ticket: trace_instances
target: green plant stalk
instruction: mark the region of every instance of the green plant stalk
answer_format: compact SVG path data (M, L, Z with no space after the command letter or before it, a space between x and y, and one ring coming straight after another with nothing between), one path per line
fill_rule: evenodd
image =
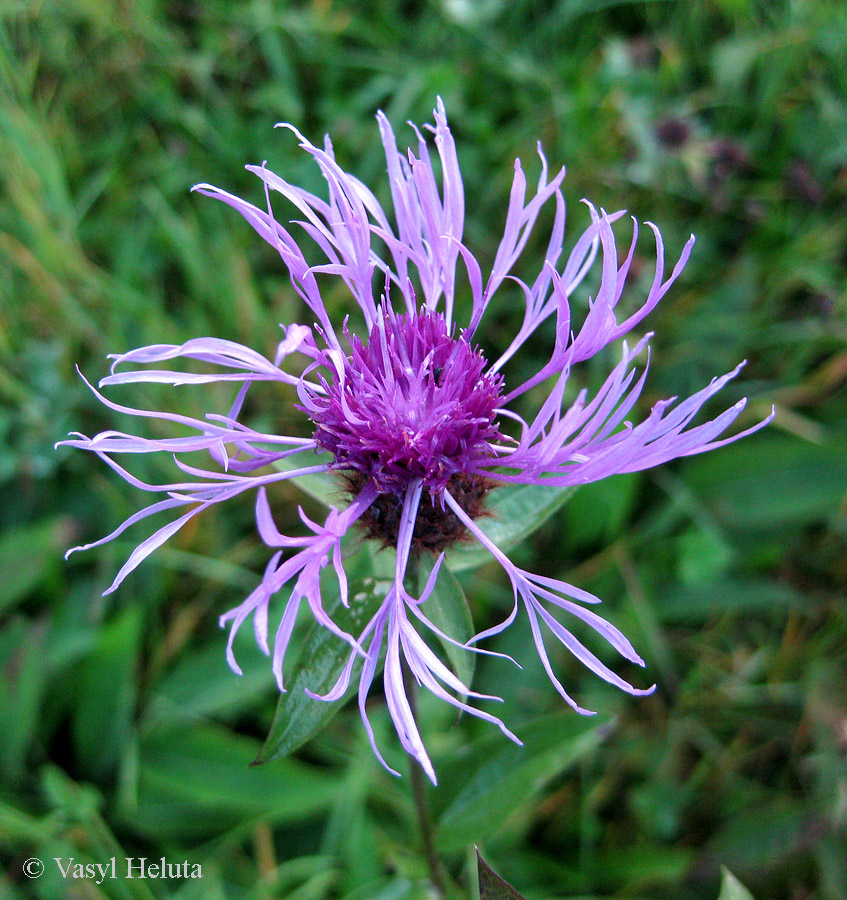
M410 756L410 776L413 800L415 808L421 840L423 844L432 885L440 898L446 897L445 881L440 858L436 846L433 825L428 802L425 772L419 762ZM404 661L403 672L404 684L413 717L417 720L417 705L418 685ZM410 556L406 577L407 582L415 590L418 579L418 559L414 552Z

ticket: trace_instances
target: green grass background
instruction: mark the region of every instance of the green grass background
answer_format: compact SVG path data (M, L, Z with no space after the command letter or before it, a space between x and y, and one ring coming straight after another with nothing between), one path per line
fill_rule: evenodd
M515 156L535 175L539 138L553 167L566 162L571 236L586 219L579 198L657 222L673 256L693 231L699 239L685 274L646 324L657 333L642 410L660 396L685 395L745 357L749 364L711 410L749 395L743 426L778 408L768 430L718 453L585 488L516 555L521 563L602 594L606 613L644 653L648 669L624 674L659 687L647 700L624 698L557 653L556 668L581 702L600 711L601 728L565 710L534 659L528 628L518 624L494 646L519 657L524 673L492 660L478 667L476 688L505 695L503 716L528 744L520 752L484 723L461 721L424 701L425 732L441 781L430 797L455 897L472 895L471 843L530 900L561 898L716 898L724 864L761 900L843 900L847 895L847 557L845 547L847 324L847 15L839 2L710 0L699 3L503 0L248 2L161 0L4 1L0 10L0 641L0 896L14 898L256 898L387 900L428 897L407 778L394 780L373 758L353 708L293 757L249 769L271 721L277 697L267 665L246 635L239 647L245 677L230 674L216 620L256 583L267 556L253 532L250 500L208 513L104 600L100 595L132 547L132 536L63 562L64 548L102 536L144 500L92 456L52 445L72 429L87 432L120 425L83 387L73 364L96 381L109 352L206 335L229 337L269 354L279 338L277 323L304 320L278 257L231 211L187 190L205 180L261 202L260 186L242 167L265 159L290 181L320 188L314 168L275 122L291 121L316 142L329 131L341 162L388 199L374 114L381 107L406 139L405 120L428 121L437 94L443 96L458 145L468 203L467 243L490 265L499 239ZM51 858L163 857L202 864L202 881L61 882ZM121 394L130 402L196 414L226 407L227 390L144 388ZM507 586L495 566L462 577L479 625L494 623L510 605ZM505 302L480 338L495 350L518 325ZM283 431L297 419L288 399L267 395L266 420ZM574 373L575 384L595 386L615 357L606 353ZM373 717L389 758L405 766L378 700ZM651 239L643 234L632 298L651 275ZM282 526L295 527L297 491L278 494ZM531 244L519 271L531 277L543 254L543 237ZM32 855L51 863L42 879L28 881L20 867ZM146 458L136 471L164 478L165 462ZM342 290L326 298L338 318L350 308Z

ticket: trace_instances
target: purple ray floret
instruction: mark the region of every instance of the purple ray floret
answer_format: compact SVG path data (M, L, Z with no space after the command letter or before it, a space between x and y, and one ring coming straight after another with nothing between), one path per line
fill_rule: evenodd
M515 565L480 526L489 492L504 484L575 486L713 449L758 430L772 417L727 437L726 432L745 407L744 399L711 420L692 424L704 404L739 372L741 365L684 400L661 400L636 424L627 418L637 405L646 378L633 365L649 344L650 333L623 344L621 359L592 397L583 389L569 404L565 398L571 368L628 334L649 314L679 276L694 246L692 236L667 277L664 244L658 229L648 222L656 245L656 264L646 298L624 316L618 310L639 235L637 222L621 264L612 225L624 216L587 205L588 225L565 255L564 169L551 178L543 152L538 186L529 190L520 161L516 161L503 234L488 278L463 240L465 203L455 146L439 99L430 130L439 164L434 166L429 142L415 126L416 146L401 154L386 116L378 114L394 215L390 217L369 188L337 164L328 137L322 150L290 127L319 167L329 189L326 199L290 184L263 166L248 166L264 183L265 203L261 208L207 183L194 189L231 205L277 250L314 325L288 324L272 360L233 341L211 338L148 346L113 357L112 371L100 387L147 381L181 386L233 381L238 388L230 410L200 418L122 406L90 388L106 406L118 412L178 425L182 436L157 439L115 431L73 436L65 444L93 451L130 484L162 497L129 518L111 534L76 551L105 543L147 517L165 511L175 517L139 543L106 592L112 592L141 562L202 510L256 488L256 525L262 540L274 551L260 584L241 604L220 618L229 628L227 660L240 673L232 648L238 628L252 616L257 642L270 659L281 691L285 656L303 601L315 619L349 645L349 656L337 683L321 700L337 700L347 693L357 659L362 661L358 690L360 712L375 752L382 763L365 704L384 652L383 692L401 744L436 781L406 691L408 676L454 707L497 724L509 738L518 740L499 719L466 701L499 699L473 693L430 647L420 630L478 653L477 642L506 628L525 609L539 656L555 688L577 712L590 714L570 697L550 664L542 627L597 676L634 696L651 693L623 680L559 621L563 612L597 633L627 661L644 664L624 634L588 607L599 598L563 581L530 573ZM506 621L463 644L439 630L426 613L447 548L469 538L477 540L506 571L516 602ZM320 572L330 565L343 605L350 604L341 540L353 528L394 552L394 574L382 603L358 635L341 630L323 607ZM303 534L283 536L274 521L268 492L274 483L335 471L349 498L344 509L331 508L323 524L302 514ZM257 381L275 381L312 423L311 439L259 432L241 420L246 392ZM500 356L490 362L474 335L499 294L522 301L523 323ZM180 474L167 485L142 482L114 460L115 454L171 453ZM550 319L556 335L549 358L530 377L516 383L509 379L509 363ZM354 298L364 323L360 330L330 321L317 276L340 278ZM532 281L513 274L542 208L550 202L554 211L544 261ZM579 328L572 319L571 297L596 265L600 282ZM423 553L434 555L433 569L419 597L410 592L407 576ZM459 270L466 280L470 317L464 329L453 322ZM546 384L545 398L531 418L516 412L515 398ZM295 222L280 222L272 212L271 195L280 196L297 210ZM272 637L270 627L272 598L287 586L290 591ZM203 373L173 369L182 359L205 363ZM184 453L208 453L204 468L186 462ZM306 361L289 372L286 360L296 354ZM317 248L317 258L307 260L303 246Z

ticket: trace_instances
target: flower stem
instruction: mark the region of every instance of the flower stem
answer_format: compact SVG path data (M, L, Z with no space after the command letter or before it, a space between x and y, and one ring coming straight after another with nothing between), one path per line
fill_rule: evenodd
M445 882L440 858L437 850L427 794L426 777L423 768L417 760L410 756L410 774L413 800L416 812L421 839L423 844L432 885L440 898L446 897ZM417 683L404 663L404 678L406 691L413 716L417 719Z
M445 882L440 858L437 850L427 794L426 775L422 766L416 759L410 756L410 776L413 800L417 817L419 830L427 861L431 883L439 898L446 898ZM403 666L403 674L404 686L413 717L417 722L418 714L418 684L404 661ZM413 593L418 591L418 556L413 552L410 556L405 580Z

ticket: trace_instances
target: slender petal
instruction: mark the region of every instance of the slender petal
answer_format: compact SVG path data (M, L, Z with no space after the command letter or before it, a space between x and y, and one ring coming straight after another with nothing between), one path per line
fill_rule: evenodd
M157 425L156 437L109 428L91 438L77 432L61 443L91 452L136 489L163 495L103 537L74 550L98 547L159 512L175 516L139 542L105 593L113 592L137 566L202 511L255 489L256 533L272 552L259 585L219 621L229 629L225 658L240 673L233 649L237 631L252 615L255 637L282 692L286 656L299 616L306 613L346 645L347 658L335 682L306 692L317 700L338 701L352 689L358 667L358 707L374 754L390 772L369 717L369 695L384 658L383 693L399 742L435 783L436 775L407 691L410 679L456 709L491 723L519 743L501 720L467 702L499 700L472 690L433 648L436 639L466 651L502 656L477 644L505 630L524 610L538 655L555 689L576 712L592 714L571 697L555 672L544 641L551 636L596 676L633 697L655 689L634 687L584 644L560 618L592 631L628 662L645 664L623 632L592 609L600 599L576 585L521 569L480 528L489 494L500 485L575 486L712 450L753 433L773 418L727 433L746 411L743 398L709 419L700 414L739 373L741 364L688 397L660 399L645 413L640 405L649 367L635 364L653 335L634 332L680 277L695 242L690 236L666 277L666 248L658 227L647 221L655 243L655 265L646 295L632 300L627 285L640 232L635 218L627 248L619 251L615 233L624 211L608 213L585 200L588 221L565 253L564 168L552 175L539 144L540 175L532 188L521 161L516 159L499 243L488 275L464 240L466 201L457 148L440 97L430 126L412 127L413 145L403 153L387 116L377 113L392 209L384 208L373 191L339 164L328 136L320 147L287 124L326 183L321 195L299 188L262 165L247 166L260 182L263 200L258 206L207 183L193 189L233 207L279 255L312 323L284 325L272 359L228 339L203 337L116 353L101 389L158 383L203 393L207 384L232 385L233 400L203 417L130 407L88 387L109 410ZM463 641L436 626L428 606L443 571L444 551L458 541L475 539L499 562L512 588L514 605L504 621ZM363 595L349 582L341 542L352 528L394 552L394 572L382 601L357 634L348 634L334 621L325 596L327 577L337 602L353 608ZM274 484L336 472L349 501L316 522L301 509L299 532L283 535L273 518ZM280 386L307 420L310 436L272 434L249 425L247 392L257 381ZM499 298L520 308L520 326L492 364L477 341L481 323ZM619 361L594 393L572 387L579 364L626 336ZM171 482L151 485L112 458L123 453L131 462L148 453L167 453L179 475ZM331 321L321 290L327 280L343 285L359 308L365 329ZM515 380L511 369L542 328L553 336L537 368ZM522 259L545 209L553 212L542 261L530 267ZM432 553L436 560L421 592L406 583L413 560ZM464 329L457 325L457 265L461 262L468 287L470 317ZM585 298L581 285L595 271L595 296ZM525 412L525 403L540 393L534 412Z

